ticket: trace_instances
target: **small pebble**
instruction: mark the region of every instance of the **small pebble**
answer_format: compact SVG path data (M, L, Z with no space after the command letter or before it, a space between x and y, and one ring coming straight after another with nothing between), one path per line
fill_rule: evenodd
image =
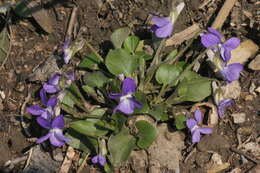
M233 120L235 124L237 124L244 123L246 119L246 114L244 113L234 113L231 115L233 118Z

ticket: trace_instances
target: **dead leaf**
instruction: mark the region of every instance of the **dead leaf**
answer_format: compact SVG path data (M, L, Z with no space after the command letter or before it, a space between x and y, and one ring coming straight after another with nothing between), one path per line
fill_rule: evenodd
M7 29L5 27L0 34L0 63L3 63L8 54L8 53L10 46L10 41L8 35Z
M67 152L65 158L59 171L59 173L68 173L72 163L72 160L75 154L75 152L73 148L69 146L67 150Z
M60 70L58 66L57 61L58 60L61 58L59 56L51 55L51 56L47 58L47 60L42 63L42 64L38 66L34 72L30 75L29 74L28 80L32 82L37 81L46 81L53 73L58 72L59 74Z
M260 54L258 55L249 63L248 68L254 70L260 70Z

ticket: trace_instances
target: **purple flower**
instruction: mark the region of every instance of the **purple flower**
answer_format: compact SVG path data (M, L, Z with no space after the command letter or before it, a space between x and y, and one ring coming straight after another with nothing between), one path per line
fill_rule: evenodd
M218 110L218 115L222 118L224 115L225 109L233 104L235 102L231 99L225 99L221 101L220 102L217 106Z
M196 110L194 114L195 119L192 118L187 120L186 123L187 126L191 132L192 136L192 142L195 143L199 142L201 137L201 134L211 134L212 132L212 128L204 127L200 127L200 124L202 124L202 115L200 110Z
M48 80L48 82L43 84L43 89L48 93L55 93L59 91L60 90L58 85L59 83L59 82L61 75L58 73L54 73L52 77Z
M152 19L152 23L155 25L152 25L151 30L151 31L155 33L155 35L159 38L165 38L171 36L173 29L173 22L172 22L170 17L163 17L153 16Z
M228 62L230 60L231 56L231 51L237 47L238 47L240 43L240 39L233 37L229 39L223 43L222 41L223 37L221 33L216 30L212 28L208 28L208 33L202 35L201 38L201 43L207 48L211 48L215 53L218 51L219 51L224 62Z
M99 165L104 166L106 162L106 158L104 157L100 154L99 154L95 156L91 159L91 160L93 164L101 164Z
M63 135L62 130L64 127L64 120L63 115L60 115L51 121L51 119L47 120L41 117L38 117L37 120L38 124L44 128L49 130L48 134L40 138L36 141L38 144L43 142L49 139L51 144L57 147L64 145L64 143L68 142L69 140L68 138Z
M63 57L65 64L68 64L70 59L71 59L73 53L69 46L70 45L70 41L68 40L67 39L64 43L63 48L62 46L63 54L64 57Z
M221 76L222 74L223 79L229 82L231 82L239 79L240 73L243 69L243 65L239 63L232 63L234 64L225 65L221 71Z
M114 112L118 110L126 114L132 114L134 111L135 107L140 108L142 107L142 104L135 100L132 95L135 93L136 88L136 84L134 80L130 78L125 78L127 79L124 79L122 87L122 93L110 94L109 95L110 98L115 99L119 98L120 100L118 106L117 106L114 108Z
M65 81L67 85L70 85L75 79L75 73L73 72L69 72L65 74L65 77L68 79Z
M47 107L45 108L44 108L38 105L34 105L29 107L28 106L26 110L33 115L36 115L41 117L45 119L50 119L52 117L54 110L54 109L57 104L57 97L54 96L47 100L46 92L42 89L40 91L40 95L42 103Z

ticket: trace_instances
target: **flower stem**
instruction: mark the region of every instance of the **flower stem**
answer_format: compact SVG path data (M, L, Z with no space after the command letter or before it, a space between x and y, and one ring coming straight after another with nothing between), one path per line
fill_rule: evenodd
M96 56L101 62L104 62L104 60L100 54L93 48L93 46L86 41L86 45Z

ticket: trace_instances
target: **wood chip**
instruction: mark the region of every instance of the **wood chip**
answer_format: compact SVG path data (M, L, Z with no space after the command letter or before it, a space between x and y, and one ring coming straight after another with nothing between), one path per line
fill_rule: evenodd
M199 24L196 23L191 26L180 32L173 35L173 36L166 40L166 46L178 45L185 41L190 39L192 38L201 31L200 26L199 28Z
M61 167L59 171L59 173L68 173L71 166L73 157L74 157L75 153L74 149L72 147L68 147L66 155Z

